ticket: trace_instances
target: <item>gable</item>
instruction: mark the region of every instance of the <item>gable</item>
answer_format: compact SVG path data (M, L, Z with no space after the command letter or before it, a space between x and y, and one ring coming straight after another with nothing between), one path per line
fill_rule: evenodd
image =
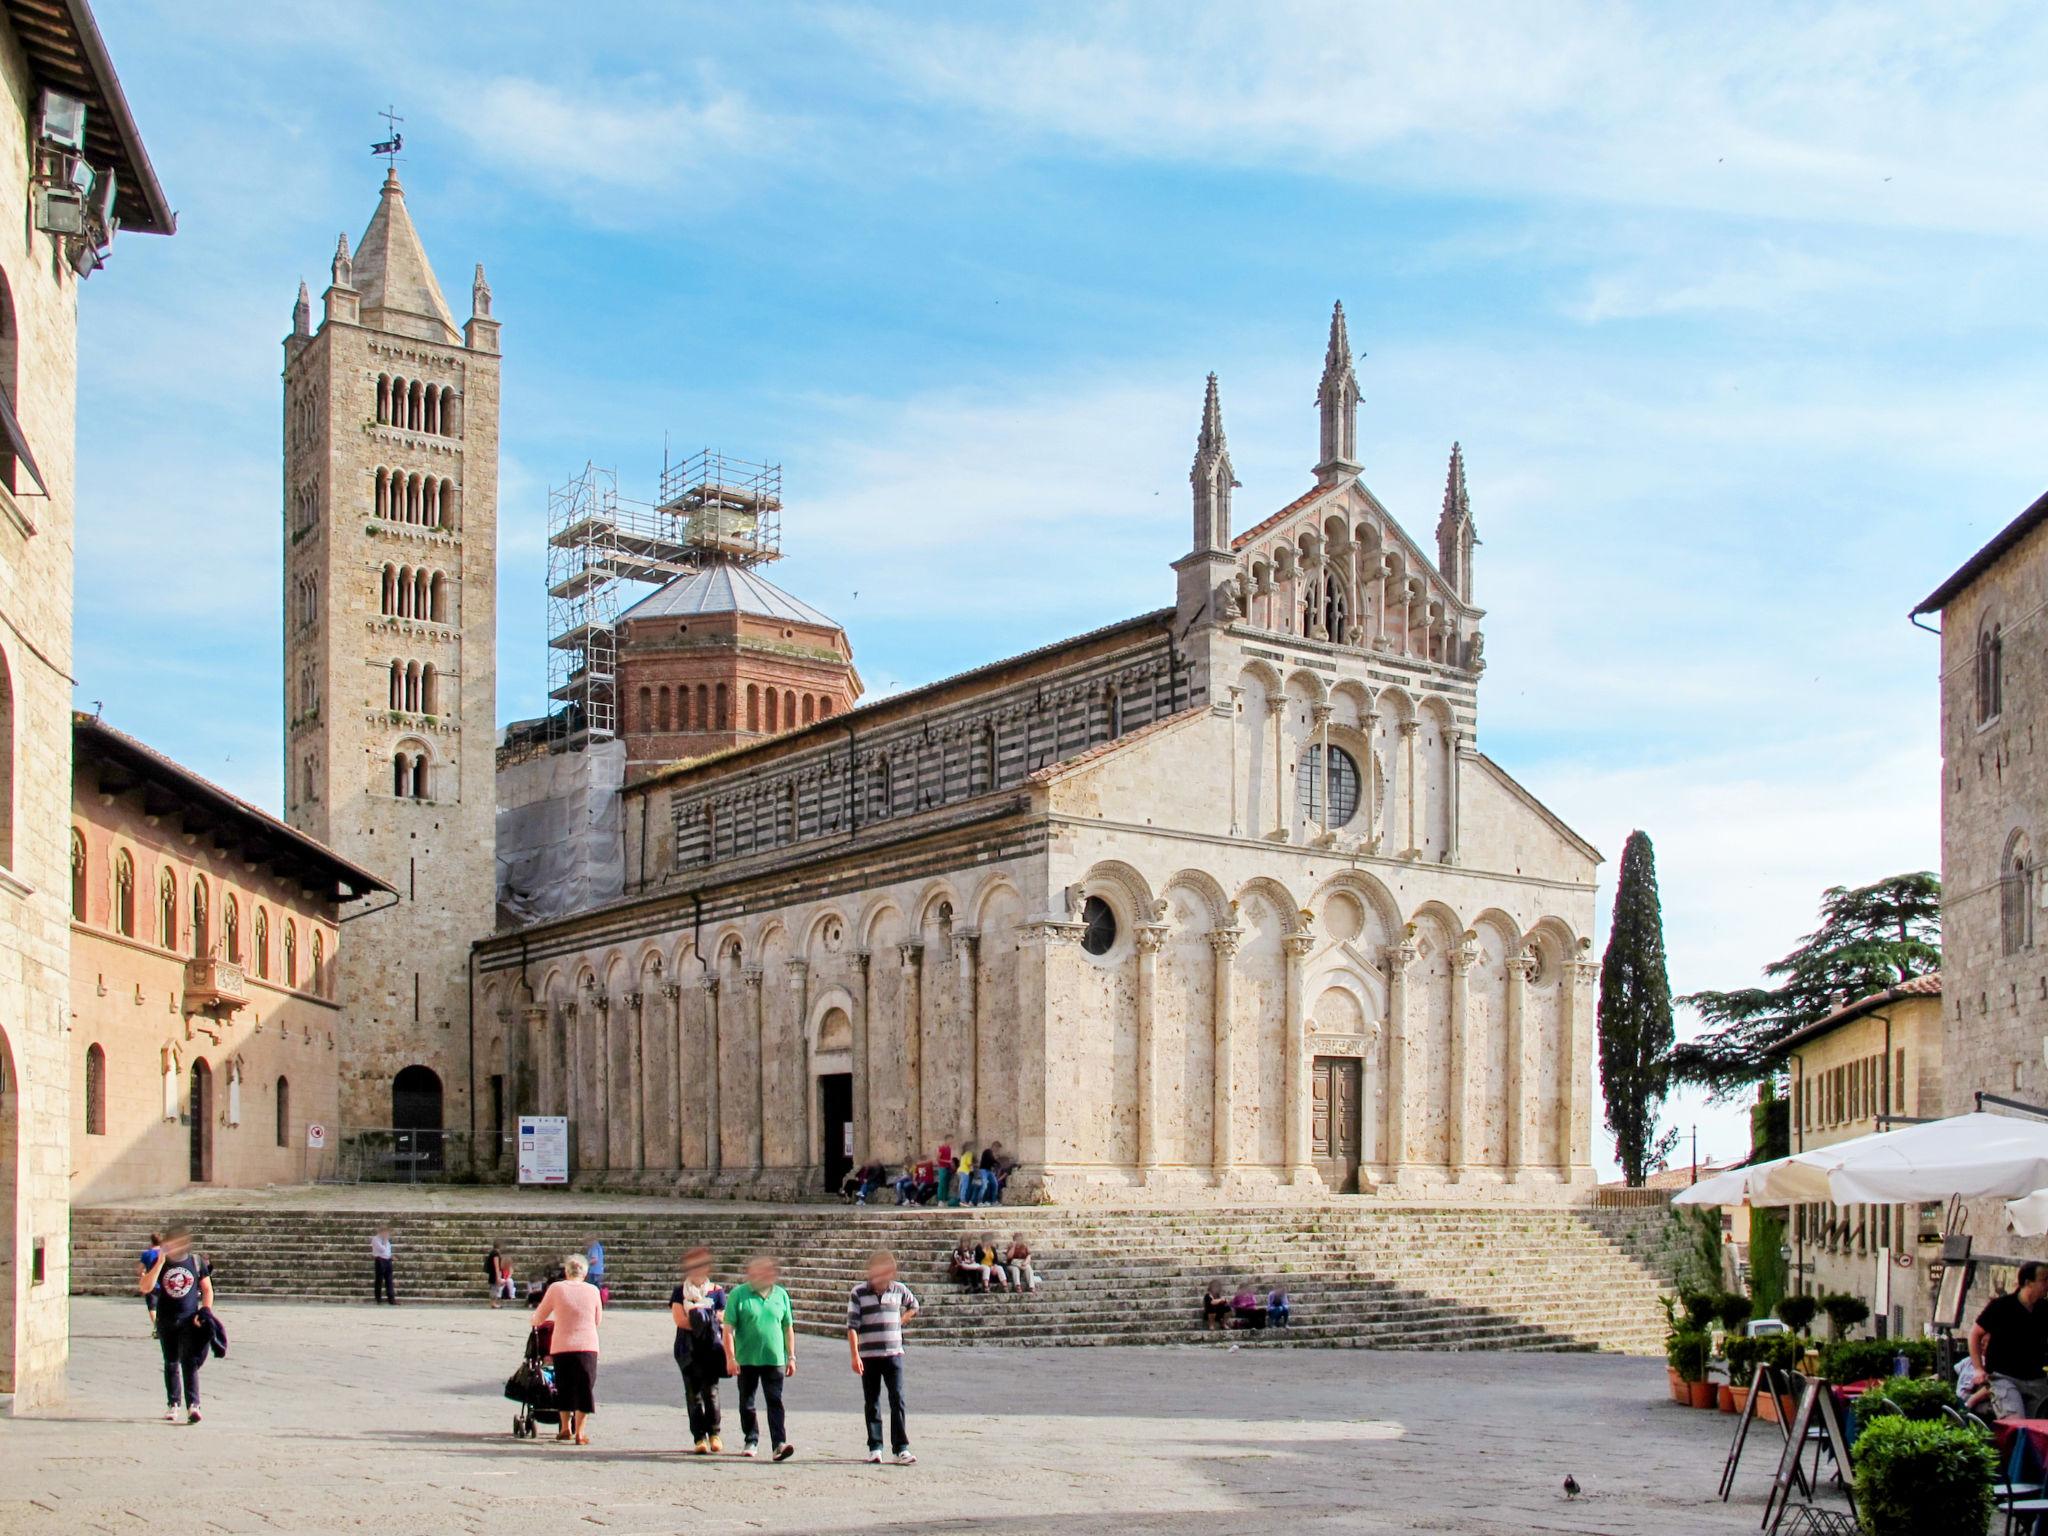
M1247 582L1256 589L1289 565L1343 544L1364 553L1383 552L1394 557L1390 575L1419 577L1424 581L1429 602L1442 604L1446 610L1476 616L1482 611L1460 598L1434 561L1359 478L1327 487L1317 487L1233 539L1232 546Z

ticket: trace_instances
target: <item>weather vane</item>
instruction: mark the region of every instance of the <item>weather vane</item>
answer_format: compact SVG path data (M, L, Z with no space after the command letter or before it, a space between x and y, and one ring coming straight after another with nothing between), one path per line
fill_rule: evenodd
M395 171L395 161L403 147L403 137L397 126L405 120L395 113L395 105L388 105L386 109L377 115L383 117L387 124L387 138L372 145L372 155L381 155L387 158L387 168Z

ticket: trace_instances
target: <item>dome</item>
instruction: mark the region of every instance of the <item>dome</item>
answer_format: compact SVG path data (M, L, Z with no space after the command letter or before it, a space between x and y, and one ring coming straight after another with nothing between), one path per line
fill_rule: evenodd
M737 613L837 630L841 627L826 615L770 583L752 570L726 562L676 579L620 614L621 622L653 618L678 618L729 613Z

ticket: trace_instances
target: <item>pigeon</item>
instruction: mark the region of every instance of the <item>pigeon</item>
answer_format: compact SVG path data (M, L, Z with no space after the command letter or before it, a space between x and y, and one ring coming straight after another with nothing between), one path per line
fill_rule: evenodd
M1567 1499L1576 1499L1582 1491L1580 1486L1572 1475L1567 1474L1563 1481L1563 1490Z

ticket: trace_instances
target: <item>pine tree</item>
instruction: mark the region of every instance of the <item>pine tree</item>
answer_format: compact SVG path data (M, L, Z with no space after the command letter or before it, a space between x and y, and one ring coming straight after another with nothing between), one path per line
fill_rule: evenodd
M1614 1137L1616 1157L1630 1186L1641 1186L1652 1166L1662 1161L1677 1140L1675 1127L1659 1139L1656 1122L1671 1078L1668 1060L1675 1036L1658 890L1651 841L1642 831L1634 831L1625 843L1607 947L1602 964L1597 1018L1602 1083L1608 1127Z

